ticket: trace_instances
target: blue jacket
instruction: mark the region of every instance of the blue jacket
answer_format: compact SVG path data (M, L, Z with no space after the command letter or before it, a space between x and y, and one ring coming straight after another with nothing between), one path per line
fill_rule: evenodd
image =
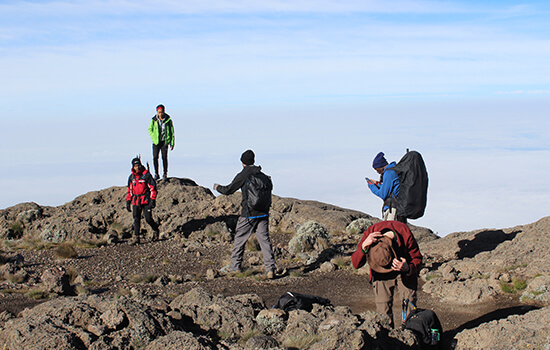
M395 171L391 170L396 164L396 162L392 162L388 164L382 176L382 182L379 187L373 184L369 184L368 186L372 193L379 197L384 201L388 198L393 194L395 198L398 198L399 192L399 180L398 176ZM388 209L384 206L384 210Z

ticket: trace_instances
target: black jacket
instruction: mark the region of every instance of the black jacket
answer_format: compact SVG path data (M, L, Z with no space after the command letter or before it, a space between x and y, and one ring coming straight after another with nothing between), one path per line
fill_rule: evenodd
M234 193L240 188L242 193L241 210L241 217L247 217L247 199L246 186L249 175L253 173L257 173L261 171L261 167L253 165L243 166L243 170L236 175L230 184L225 186L221 185L217 186L217 191L225 195L230 195ZM262 213L257 211L253 211L250 213L248 213L248 217L264 215L269 213Z

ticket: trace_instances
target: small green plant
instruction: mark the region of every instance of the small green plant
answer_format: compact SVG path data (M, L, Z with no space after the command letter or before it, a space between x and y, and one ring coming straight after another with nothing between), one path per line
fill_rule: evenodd
M301 277L303 276L303 272L299 270L294 270L289 273L289 275L292 277Z
M34 289L34 290L29 291L26 295L31 298L36 300L48 298L49 294L42 290L38 289Z
M248 269L240 272L235 272L231 275L234 277L239 278L245 278L250 277L259 273L256 271L252 269Z
M256 236L252 236L246 243L245 248L247 251L254 252L262 250L257 239Z
M135 284L146 283L150 283L154 282L157 278L157 276L153 274L149 274L147 275L134 275L130 277L129 282Z
M513 279L512 283L501 282L500 284L501 290L505 293L510 294L515 293L518 291L523 290L527 287L527 283L525 280L521 279Z
M429 281L433 279L440 278L442 277L442 275L437 273L428 273L426 276L426 281Z
M244 346L249 339L263 335L263 334L260 330L256 329L252 329L254 330L249 331L243 335L242 336L239 340L239 343Z
M333 258L333 263L341 269L345 269L350 267L351 265L351 257L347 256L342 256L340 255Z
M298 336L293 336L289 337L284 340L283 345L286 348L300 349L300 350L304 349L308 349L314 344L321 340L321 336L317 334L306 334Z
M90 290L81 285L77 285L75 288L75 291L77 295L89 295L91 294Z
M527 287L527 283L525 280L521 279L515 279L513 282L513 286L516 291L523 290Z
M72 243L65 242L58 245L55 249L54 253L54 257L57 261L58 260L70 259L78 257L78 254Z
M17 273L13 274L7 273L4 278L13 284L19 284L24 282L26 278L26 276L25 274Z
M24 230L23 224L19 222L13 222L9 227L10 232L11 230L11 237L9 238L19 238L23 236Z
M234 332L226 330L218 330L218 332L217 332L220 339L225 340L227 340L232 338L235 336Z
M74 244L79 248L85 249L89 249L98 248L104 246L107 244L105 240L101 239L92 239L88 240L80 240Z

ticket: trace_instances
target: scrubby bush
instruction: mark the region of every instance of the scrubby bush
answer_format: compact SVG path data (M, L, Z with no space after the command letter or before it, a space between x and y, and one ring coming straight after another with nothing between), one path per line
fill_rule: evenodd
M367 228L374 224L375 223L371 220L366 218L360 218L351 222L346 228L346 233L349 234L355 235L356 234L363 234L363 232L367 230Z
M300 252L306 252L316 250L322 250L327 248L330 235L326 228L319 224L313 221L309 221L301 226L294 237L289 242L289 251L294 254Z

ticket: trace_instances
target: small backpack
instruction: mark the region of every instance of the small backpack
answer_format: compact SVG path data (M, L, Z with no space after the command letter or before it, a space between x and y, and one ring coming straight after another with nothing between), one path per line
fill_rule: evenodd
M331 305L330 300L328 299L317 296L313 296L304 294L287 292L280 297L272 308L276 308L281 309L287 312L300 309L306 311L311 312L314 304L327 305Z
M427 309L421 309L415 308L406 318L404 324L404 328L413 331L419 342L422 349L439 349L441 342L441 338L443 330L440 321L434 311Z
M258 212L268 215L272 200L272 193L273 185L270 176L267 175L260 171L249 175L246 185L247 201L247 218L255 218L258 216L250 216L251 213Z
M408 151L400 160L395 167L388 169L395 171L399 178L399 194L397 199L392 198L397 211L397 215L403 217L411 219L415 219L423 217L427 202L428 176L425 164L422 157L418 151Z

